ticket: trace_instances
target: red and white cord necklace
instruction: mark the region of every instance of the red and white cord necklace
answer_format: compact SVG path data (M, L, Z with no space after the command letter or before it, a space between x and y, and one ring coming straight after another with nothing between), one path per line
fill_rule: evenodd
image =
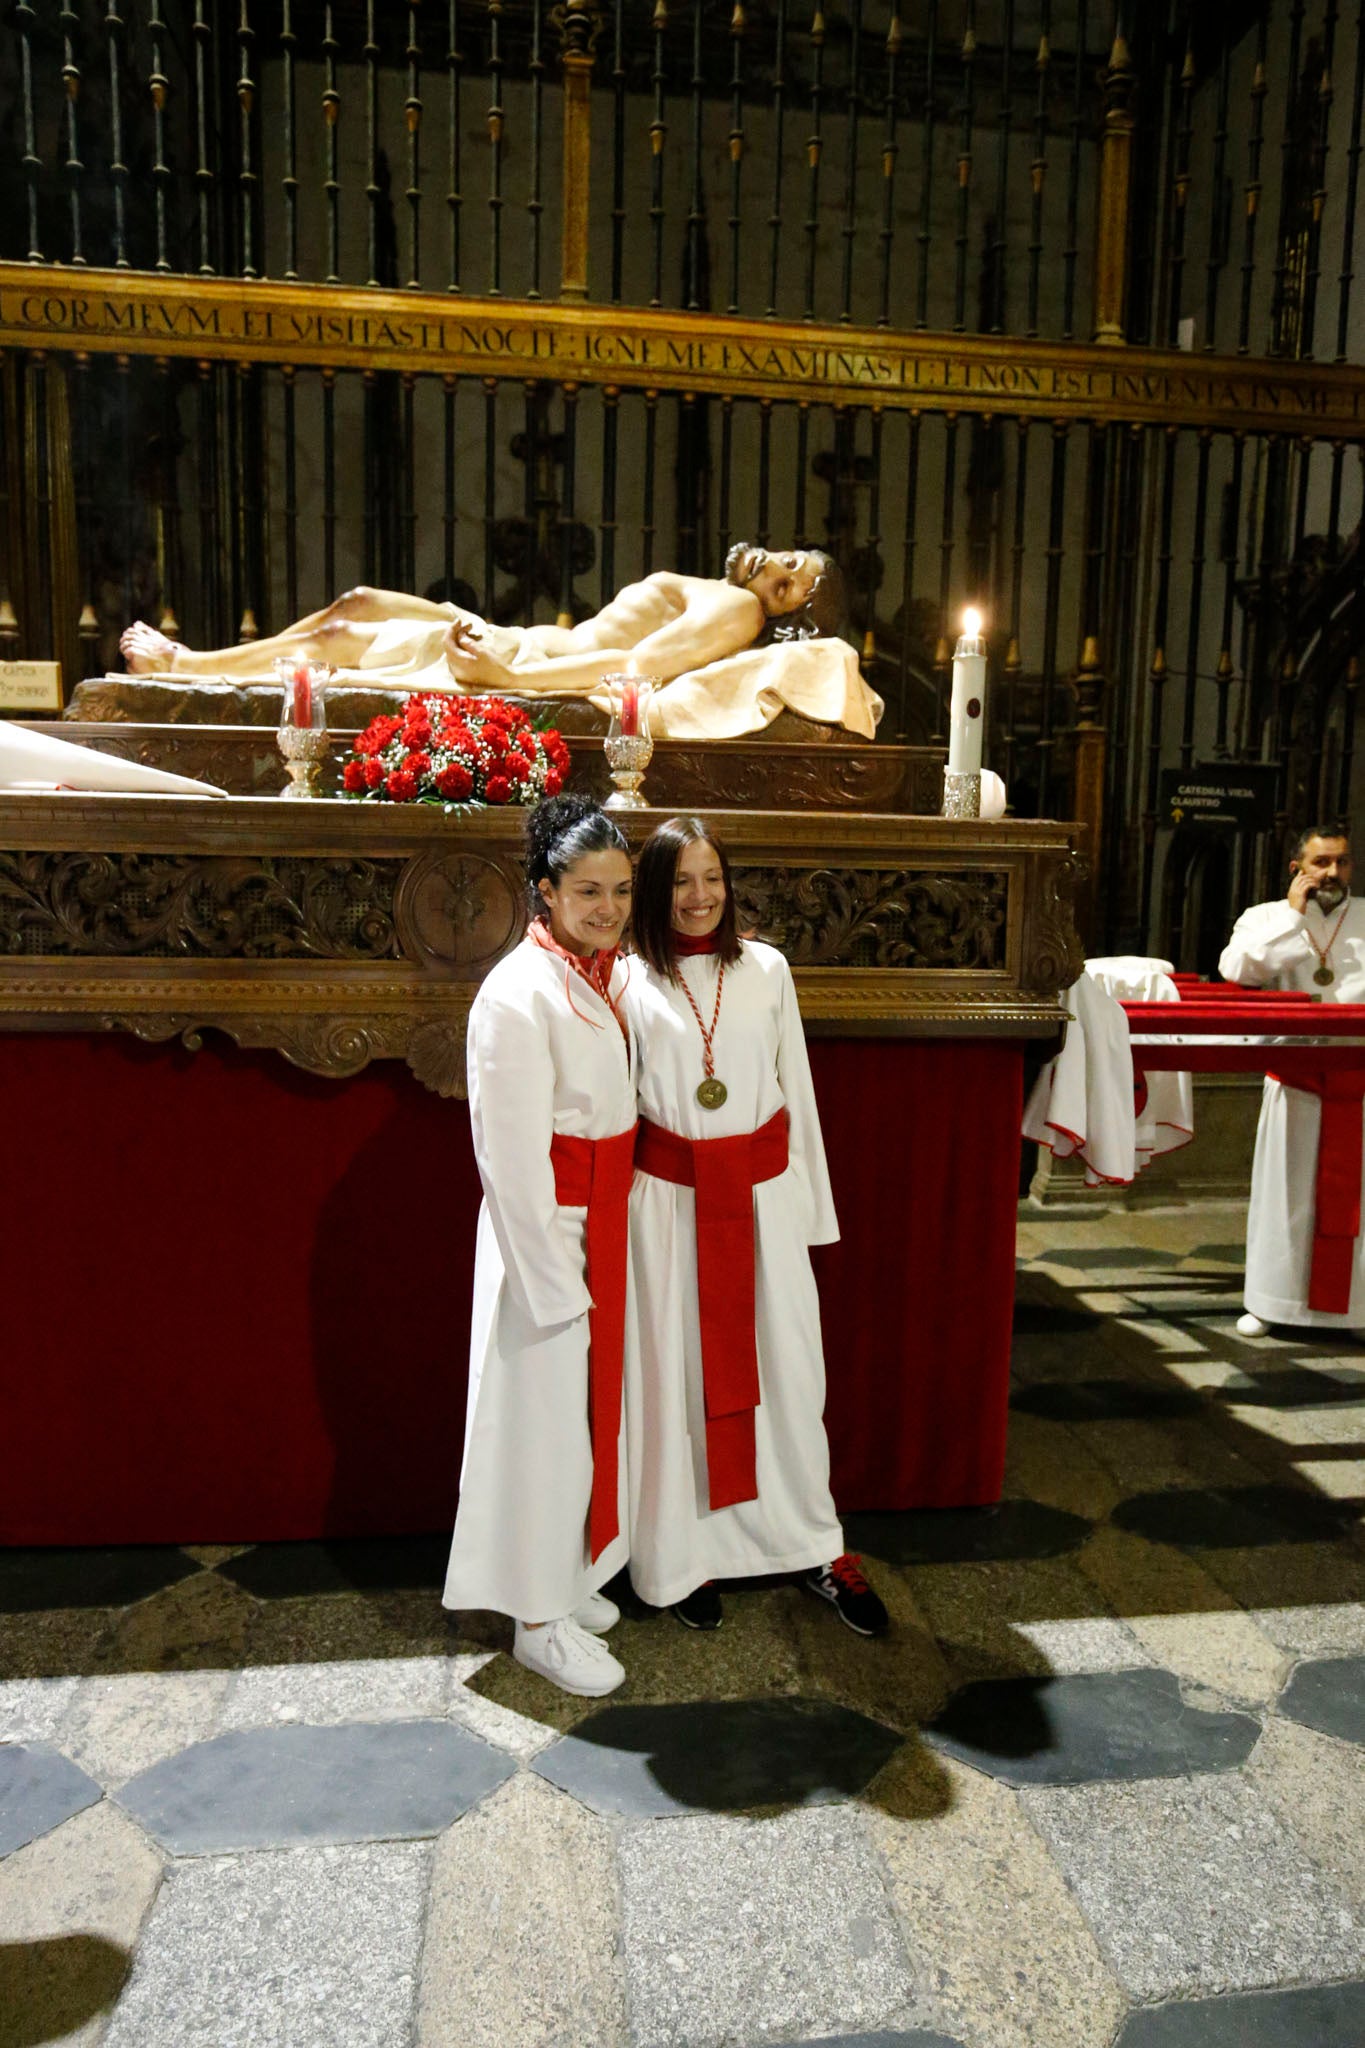
M719 1018L724 984L725 964L722 959L719 969L714 1011L709 1029L705 1023L700 1009L683 975L681 963L678 964L678 982L696 1020L703 1042L703 1056L704 1078L695 1091L696 1100L705 1109L712 1110L720 1107L727 1100L728 1090L725 1083L714 1074L713 1041Z

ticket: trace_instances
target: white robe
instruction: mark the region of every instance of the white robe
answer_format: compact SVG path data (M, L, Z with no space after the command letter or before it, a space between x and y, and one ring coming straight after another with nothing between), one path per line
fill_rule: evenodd
M823 1423L825 1384L819 1305L807 1246L836 1241L838 1236L803 1031L790 970L782 954L764 943L744 942L742 962L727 969L714 1045L715 1072L730 1092L722 1107L708 1112L694 1098L704 1070L701 1031L683 993L650 970L632 970L625 1003L640 1050L640 1115L692 1140L756 1131L785 1105L790 1117L788 1169L755 1189L756 1344L761 1400L755 1416L757 1500L712 1511L709 1506L698 1296L695 1192L637 1171L631 1202L633 1305L628 1317L626 1384L632 1582L643 1599L657 1607L672 1604L709 1579L776 1573L827 1563L845 1548L829 1487L829 1451ZM709 1026L716 1000L717 957L692 956L680 965Z
M1264 1321L1321 1327L1365 1328L1365 1240L1357 1240L1349 1310L1339 1314L1308 1308L1321 1104L1314 1095L1266 1078L1254 1156L1247 1236L1245 1306ZM1320 989L1312 978L1321 963L1308 935L1323 949L1342 911L1325 916L1313 901L1302 915L1284 899L1254 906L1240 917L1218 964L1223 978L1252 986L1307 991L1330 1003L1365 1003L1365 899L1351 899L1329 957L1336 981Z
M600 995L575 973L566 999L564 959L525 941L487 975L472 1006L468 1035L469 1102L475 1153L485 1193L477 1231L466 1430L460 1498L443 1599L448 1608L490 1608L532 1623L564 1617L627 1561L624 1426L620 1438L620 1533L593 1564L588 1556L587 1521L593 1470L588 1415L589 1294L585 1278L585 1208L558 1206L549 1148L555 1132L600 1139L628 1129L636 1119L635 1090L623 1035ZM617 994L627 975L622 965L612 986Z

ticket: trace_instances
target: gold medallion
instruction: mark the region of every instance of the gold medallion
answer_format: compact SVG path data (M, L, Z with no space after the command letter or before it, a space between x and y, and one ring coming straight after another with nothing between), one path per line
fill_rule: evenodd
M1324 963L1314 974L1313 978L1316 983L1322 986L1330 985L1335 979L1334 971Z
M710 1110L720 1107L727 1099L728 1091L725 1083L714 1077L706 1077L696 1088L696 1099L703 1108Z

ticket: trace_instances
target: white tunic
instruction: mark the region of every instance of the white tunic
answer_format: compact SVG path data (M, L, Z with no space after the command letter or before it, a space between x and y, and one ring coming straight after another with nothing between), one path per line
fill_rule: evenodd
M1365 1327L1365 1250L1358 1240L1349 1309L1343 1314L1308 1309L1321 1105L1315 1095L1266 1079L1257 1133L1248 1219L1245 1307L1265 1321L1328 1327ZM1328 1002L1365 1002L1365 899L1350 899L1329 957L1337 979L1322 989L1312 979L1321 962L1309 939L1325 948L1342 909L1325 916L1314 901L1302 915L1284 899L1254 906L1240 917L1218 964L1224 978L1253 986L1308 991Z
M767 944L745 941L742 961L727 969L714 1045L715 1072L730 1092L722 1107L708 1112L694 1098L704 1070L701 1032L683 993L652 971L633 967L625 1003L640 1047L640 1115L692 1140L756 1131L785 1106L790 1116L790 1162L783 1175L755 1187L756 1345L761 1398L755 1420L758 1500L711 1511L709 1504L697 1276L696 1193L637 1171L631 1202L633 1307L627 1321L626 1384L632 1582L648 1603L669 1606L709 1579L776 1573L827 1563L845 1548L829 1489L829 1451L823 1424L825 1380L818 1299L807 1247L838 1237L804 1037L791 974L783 956ZM705 955L685 958L680 967L709 1027L716 997L718 959Z
M577 973L571 978L572 1007L565 990L566 962L527 940L488 973L472 1006L468 1035L468 1084L474 1149L484 1190L477 1234L465 1445L459 1506L443 1599L448 1608L491 1608L533 1623L564 1617L623 1566L627 1556L624 1428L621 1437L620 1534L592 1564L586 1532L593 1470L588 1415L589 1294L585 1279L585 1208L558 1206L549 1148L555 1132L597 1139L620 1133L636 1121L635 1092L624 1039L603 998ZM612 988L618 994L627 973L622 965Z

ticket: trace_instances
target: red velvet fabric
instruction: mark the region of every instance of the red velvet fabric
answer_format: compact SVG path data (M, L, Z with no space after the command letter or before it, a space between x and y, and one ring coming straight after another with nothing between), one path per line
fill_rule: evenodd
M0 1230L0 1310L3 1314L0 1542L77 1544L254 1540L438 1529L453 1523L462 1436L473 1250L479 1191L464 1104L439 1101L392 1061L338 1084L295 1072L277 1054L244 1054L212 1035L198 1054L123 1037L1 1035L0 1071L9 1200ZM844 1240L815 1254L823 1304L836 1501L845 1509L978 1503L997 1497L1003 1461L1023 1065L1017 1045L819 1040L810 1047Z
M633 1181L637 1126L599 1140L556 1133L550 1146L559 1206L585 1208L585 1283L593 1301L589 1313L588 1407L594 1469L589 1509L589 1549L593 1563L619 1534L619 1445L622 1422L629 1230L629 1200Z
M1023 1049L1010 1042L815 1040L809 1048L841 1231L840 1243L813 1253L821 1300L828 1389L826 1413L836 1505L845 1510L980 1505L998 1500L1004 1472L1022 1114Z

